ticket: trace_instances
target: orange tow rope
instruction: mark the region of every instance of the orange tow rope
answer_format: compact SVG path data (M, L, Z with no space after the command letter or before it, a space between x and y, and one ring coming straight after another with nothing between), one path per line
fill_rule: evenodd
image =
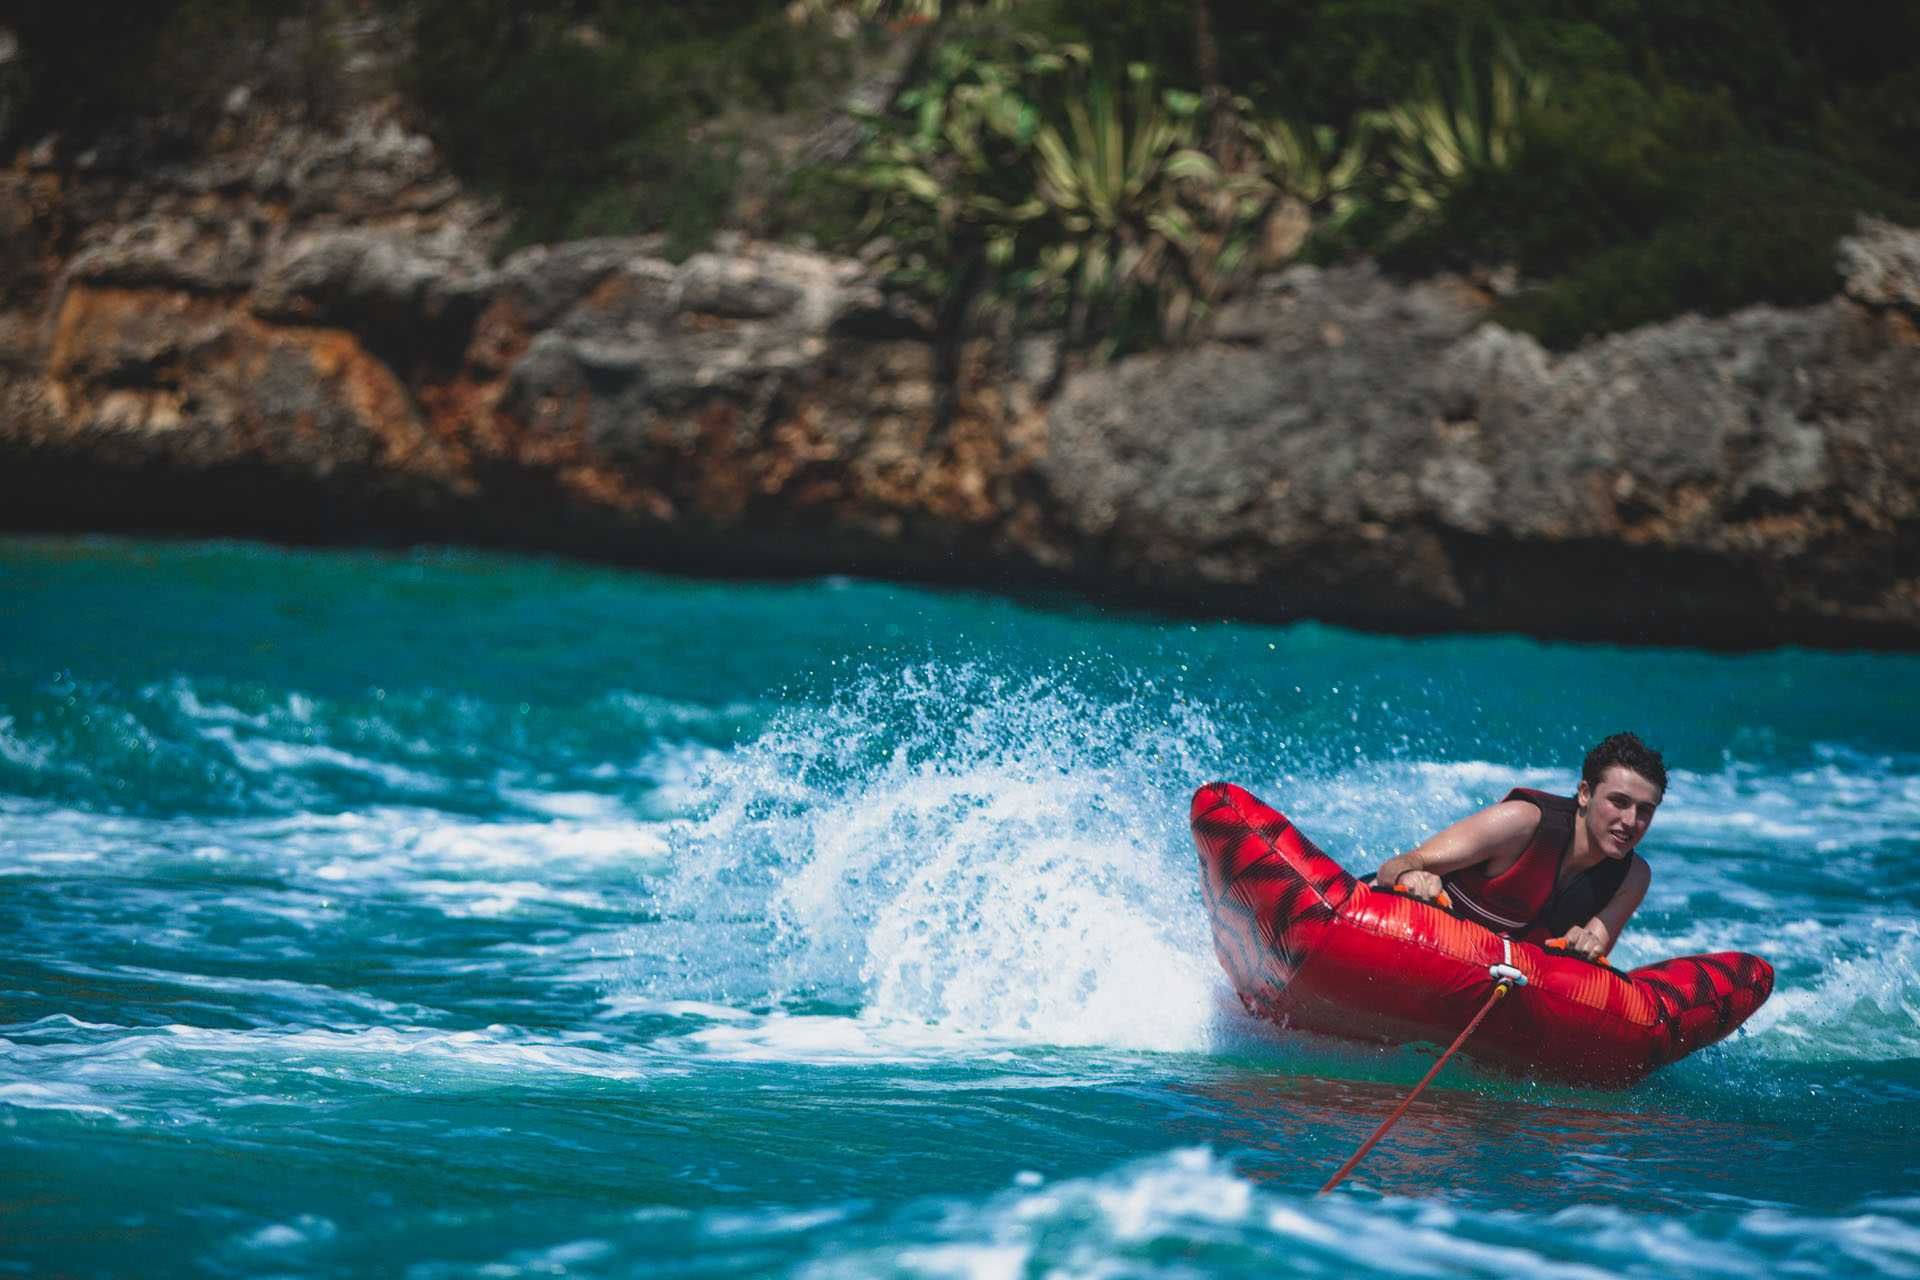
M1498 1001L1507 995L1512 983L1509 979L1502 978L1487 1001L1451 1045L1394 1111L1333 1175L1316 1195L1325 1195L1341 1182L1401 1117L1410 1105L1438 1073L1455 1051L1460 1048Z

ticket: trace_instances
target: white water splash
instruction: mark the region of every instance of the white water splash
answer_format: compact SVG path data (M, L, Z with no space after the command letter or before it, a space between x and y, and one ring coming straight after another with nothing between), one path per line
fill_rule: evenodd
M1860 929L1833 930L1801 928L1790 934L1799 946L1818 954L1820 978L1813 985L1779 990L1748 1024L1751 1033L1765 1036L1769 1057L1817 1061L1843 1056L1851 1060L1900 1060L1920 1056L1920 926L1909 920L1872 919Z
M715 763L696 786L707 812L675 833L676 876L667 900L691 918L763 919L774 941L761 978L766 999L800 993L855 1002L867 1021L931 1024L996 1041L1171 1049L1205 1048L1218 978L1197 893L1183 799L1209 775L1218 740L1203 712L1179 701L1154 706L1089 698L1060 681L1002 681L970 668L921 667L867 681L824 713L788 715L762 738Z
M786 714L755 742L711 757L681 790L698 815L671 830L675 872L662 897L684 930L679 973L727 970L717 994L731 1003L764 1006L797 996L854 1005L863 1021L935 1024L989 1040L1203 1051L1221 1040L1220 989L1184 825L1192 786L1220 775L1245 780L1358 874L1518 784L1568 791L1578 772L1522 762L1389 760L1276 774L1227 762L1210 714L1180 698L1086 696L1065 680L998 681L969 667L925 666L863 680L828 708ZM1759 774L1737 763L1712 775L1678 771L1649 845L1656 883L1619 953L1628 966L1695 952L1744 949L1769 957L1786 974L1819 973L1812 990L1784 983L1751 1030L1791 1058L1817 1042L1825 1056L1869 1061L1912 1051L1916 984L1911 943L1872 938L1851 920L1817 943L1792 931L1798 902L1834 901L1819 885L1843 867L1868 871L1902 855L1886 801L1888 783L1830 763L1791 776ZM697 954L701 921L752 934L765 956ZM1893 810L1903 810L1908 789L1895 777ZM1756 841L1765 856L1727 851ZM1277 742L1270 760L1291 759Z

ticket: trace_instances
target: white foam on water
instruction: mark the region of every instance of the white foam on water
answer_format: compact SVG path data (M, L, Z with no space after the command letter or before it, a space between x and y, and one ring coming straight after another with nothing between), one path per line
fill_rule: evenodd
M203 698L191 681L184 677L176 677L164 685L149 686L141 691L143 697L151 700L165 698L191 720L214 724L243 725L265 729L272 717L267 713L248 713L228 704ZM311 718L311 702L302 696L299 705L300 719Z
M1118 823L1089 823L1075 810L1108 780L1037 778L1018 766L985 765L951 776L932 772L863 794L853 805L831 806L815 829L815 856L781 884L773 901L774 912L816 953L860 947L866 1011L883 1019L930 1019L998 1038L1019 1037L1061 1043L1175 1049L1203 1046L1209 970L1196 952L1197 930L1177 927L1195 897L1191 885L1170 882L1160 849ZM859 919L862 937L846 938L838 924Z
M13 717L0 715L0 759L30 770L39 770L45 768L53 758L53 750L51 746L18 735Z
M97 1028L71 1039L48 1039L50 1029L42 1019L34 1036L0 1040L0 1107L59 1109L130 1122L146 1118L171 1123L221 1123L220 1114L236 1106L279 1107L316 1105L312 1084L292 1088L281 1078L289 1074L334 1082L339 1087L385 1092L443 1094L565 1076L637 1085L687 1070L669 1055L637 1055L585 1033L535 1034L503 1026L459 1032L402 1025L340 1030L310 1027L207 1028L182 1025L117 1029L106 1037Z
M145 1117L173 1118L185 1111L245 1095L223 1073L189 1070L155 1057L152 1052L165 1038L148 1030L124 1029L121 1035L105 1040L93 1034L75 1042L0 1039L0 1105L101 1117L123 1124L135 1124ZM270 1098L249 1099L270 1104ZM199 1112L204 1119L210 1109Z
M566 1275L572 1268L590 1265L605 1260L614 1253L614 1245L607 1240L589 1237L567 1242L534 1252L515 1255L507 1266L493 1265L481 1268L483 1275L518 1276L528 1274Z
M1872 1213L1817 1220L1779 1210L1759 1210L1747 1215L1741 1225L1744 1236L1785 1243L1799 1252L1842 1256L1861 1271L1885 1275L1920 1275L1920 1224L1889 1215Z
M677 1018L694 1018L712 1021L732 1022L752 1020L756 1014L729 1006L697 1001L661 999L630 994L613 994L602 998L602 1017L613 1019L628 1017L663 1016Z
M441 778L388 762L376 760L323 744L290 742L270 737L243 737L231 726L217 725L204 731L205 740L224 747L238 767L252 773L276 775L325 768L364 775L398 791L429 793L443 791L447 785Z
M514 1249L493 1261L483 1263L428 1261L411 1263L404 1273L408 1280L440 1280L444 1277L485 1277L489 1280L514 1280L529 1276L566 1276L576 1274L604 1274L618 1247L613 1242L599 1237L583 1237L537 1249Z
M27 860L31 863L68 865L98 861L102 854L89 850L49 850L27 854Z
M0 806L0 849L41 868L41 873L65 878L96 872L113 876L138 875L169 864L221 861L235 856L227 838L231 833L265 831L259 824L228 819L146 817L93 812L40 802L19 800ZM31 873L32 866L20 866L19 873Z
M332 1242L338 1235L338 1226L330 1219L316 1215L302 1214L290 1220L272 1223L245 1234L235 1242L241 1249L254 1252L276 1252Z
M965 1277L969 1280L993 1280L1006 1275L1125 1275L1157 1272L1149 1263L1161 1241L1199 1261L1198 1245L1229 1244L1242 1261L1261 1255L1262 1218L1271 1208L1300 1221L1325 1250L1344 1242L1312 1216L1285 1209L1203 1147L1178 1149L1132 1162L1103 1175L1048 1182L1029 1173L1016 1176L1007 1190L980 1201L949 1201L910 1212L901 1223L873 1233L882 1238L871 1245L841 1245L799 1269L805 1277L901 1275Z
M320 709L314 698L296 691L258 711L248 711L208 696L184 676L140 690L142 701L176 711L199 740L220 750L243 772L272 778L276 784L285 784L286 775L305 775L321 770L336 770L369 778L401 792L434 793L446 789L443 778L386 760L376 759L327 742L326 719L316 714ZM354 722L364 735L415 757L430 757L435 750L431 743L407 740L377 717Z
M1196 1050L1208 1044L1215 973L1185 822L1184 800L1219 748L1205 715L1185 703L1137 704L1085 697L1061 681L1002 681L969 667L926 666L869 678L829 709L787 714L761 738L713 763L697 782L703 814L671 829L676 863L665 901L692 920L765 919L774 942L761 967L764 999L811 994L858 1002L867 1027L929 1026L982 1041ZM840 1027L845 1053L870 1032Z
M826 1066L884 1063L898 1065L939 1063L963 1055L971 1059L991 1058L994 1045L977 1034L916 1021L828 1015L775 1014L736 1022L731 1020L653 1043L655 1050L691 1053L710 1060L755 1063L785 1063ZM1007 1041L997 1047L1009 1051L1020 1042Z
M423 808L389 806L270 819L112 817L19 802L0 818L0 875L150 874L179 866L242 875L268 874L331 897L350 891L408 894L439 903L477 897L498 897L497 911L522 902L542 902L599 911L618 905L608 891L628 892L634 868L667 855L662 823L634 819L614 800L594 795L591 803L563 793L556 807L590 817L492 821ZM259 913L301 917L301 911L283 904L278 908L257 894L234 904Z
M612 812L600 812L590 820L558 816L553 821L536 823L496 822L452 822L442 819L430 826L412 828L410 851L437 865L475 869L486 868L553 867L556 863L584 866L618 864L629 869L638 862L667 854L665 836L658 828Z
M335 889L393 894L420 899L454 917L497 917L535 908L606 912L624 909L634 869L665 856L666 844L658 825L620 817L618 806L595 797L591 818L556 817L547 821L488 821L454 817L428 810L375 810L317 833L304 833L289 840L283 854L301 855L296 866L284 870ZM581 811L586 805L563 801L563 807Z
M341 1017L345 1015L370 1022L401 1023L432 1012L417 1004L401 1003L334 986L272 978L255 978L176 971L147 966L119 964L110 970L77 962L59 964L61 973L105 982L127 977L146 983L238 998L242 1001L263 1000L277 1010L312 1016Z
M1546 1215L1522 1208L1471 1209L1423 1199L1346 1194L1322 1199L1253 1182L1205 1147L1177 1149L1126 1164L1104 1174L1053 1181L1017 1176L1006 1190L979 1200L921 1203L860 1238L843 1240L799 1270L805 1276L925 1275L990 1277L1017 1263L1017 1274L1158 1274L1169 1256L1192 1261L1194 1274L1204 1273L1209 1258L1231 1259L1235 1271L1268 1268L1280 1274L1504 1277L1548 1274L1582 1280L1662 1280L1673 1275L1833 1274L1834 1258L1843 1259L1853 1275L1912 1276L1920 1259L1920 1223L1910 1211L1878 1203L1830 1218L1769 1207L1706 1210L1685 1218L1583 1204Z
M657 744L650 748L630 770L622 771L611 765L599 766L595 775L611 778L629 776L644 780L649 786L647 811L662 817L682 817L698 808L706 794L701 784L703 777L727 760L727 753L717 748L696 743L671 742Z
M0 858L4 858L9 851L17 854L19 861L0 861L0 877L48 877L69 878L78 873L93 871L107 871L111 873L121 869L103 866L110 860L99 850L65 847L55 832L39 832L40 841L54 841L51 847L33 848L29 839L15 840L4 826L0 826Z
M939 1245L902 1249L897 1258L898 1266L911 1275L927 1277L931 1280L1016 1280L1028 1274L1028 1263L1032 1250L1026 1245ZM802 1275L821 1274L810 1269Z
M1855 850L1871 851L1890 842L1911 841L1920 829L1920 777L1892 771L1891 762L1861 760L1780 774L1766 772L1735 762L1714 773L1675 771L1653 830L1689 843L1744 852L1760 847L1789 856Z
M31 1022L18 1024L10 1028L0 1028L18 1034L31 1033L42 1030L119 1032L125 1029L116 1025L86 1022L66 1013L49 1014Z
M835 1205L809 1209L769 1208L754 1212L710 1212L703 1217L700 1224L701 1233L714 1238L731 1239L784 1236L803 1233L846 1220L854 1212L851 1206Z
M658 1068L630 1055L586 1045L599 1038L576 1034L538 1035L503 1026L457 1031L412 1027L371 1027L350 1031L310 1028L227 1031L173 1025L163 1028L167 1049L225 1057L252 1055L287 1064L306 1062L315 1065L364 1063L375 1068L380 1081L438 1089L461 1084L484 1085L551 1074L584 1076L626 1082L643 1081L659 1073ZM415 1065L413 1071L395 1068L402 1062Z
M1626 1259L1625 1274L1643 1275L1720 1273L1730 1275L1801 1274L1854 1274L1898 1276L1920 1275L1920 1216L1906 1210L1881 1208L1863 1204L1865 1211L1822 1216L1765 1206L1682 1221L1633 1213L1610 1206L1580 1205L1556 1212L1547 1222L1589 1246L1603 1258Z
M124 1122L130 1118L109 1104L101 1094L86 1086L69 1081L31 1082L12 1081L0 1083L0 1107L14 1107L29 1110L61 1111L81 1115L96 1116Z
M1093 1183L1088 1189L1093 1204L1105 1218L1113 1238L1123 1243L1153 1239L1181 1220L1237 1224L1248 1216L1253 1204L1253 1186L1233 1174L1202 1147L1174 1151L1166 1161L1150 1164L1136 1171L1131 1178ZM1057 1211L1062 1196L1040 1193L1016 1205L1015 1216L1026 1219L1046 1217Z
M1791 1060L1894 1060L1920 1057L1920 925L1911 920L1875 919L1837 939L1830 931L1816 984L1778 990L1747 1024L1751 1034L1763 1036L1768 1055Z
M1906 1195L1872 1197L1861 1204L1861 1208L1871 1211L1901 1214L1920 1218L1920 1196Z
M582 890L557 888L541 882L487 880L481 881L416 879L408 882L410 891L431 901L449 917L495 918L515 913L531 905L567 907L598 912L614 910L615 903L602 894Z
M583 820L599 819L603 822L621 815L622 807L616 798L592 792L554 792L530 790L501 784L495 791L502 798L522 807L556 818Z
M602 705L636 722L635 728L656 736L667 730L685 731L691 729L726 728L753 720L763 712L763 708L755 703L735 701L716 706L692 701L673 699L623 689L609 694L602 699Z

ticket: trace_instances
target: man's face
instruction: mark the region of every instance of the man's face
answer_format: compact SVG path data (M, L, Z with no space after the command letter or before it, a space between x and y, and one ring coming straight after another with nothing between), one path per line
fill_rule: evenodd
M1587 826L1590 846L1608 858L1620 859L1628 856L1644 835L1662 798L1662 790L1652 782L1622 765L1612 765L1605 770L1598 785L1591 787L1584 779L1580 785L1578 799L1584 807L1583 819Z

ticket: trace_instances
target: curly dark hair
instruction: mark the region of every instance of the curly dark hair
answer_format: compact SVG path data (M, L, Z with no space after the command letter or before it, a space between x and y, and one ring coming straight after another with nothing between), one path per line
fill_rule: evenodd
M1656 784L1663 795L1667 787L1667 772L1660 753L1647 746L1638 736L1629 731L1608 736L1586 754L1581 776L1591 790L1598 786L1606 770L1612 765L1620 765Z

